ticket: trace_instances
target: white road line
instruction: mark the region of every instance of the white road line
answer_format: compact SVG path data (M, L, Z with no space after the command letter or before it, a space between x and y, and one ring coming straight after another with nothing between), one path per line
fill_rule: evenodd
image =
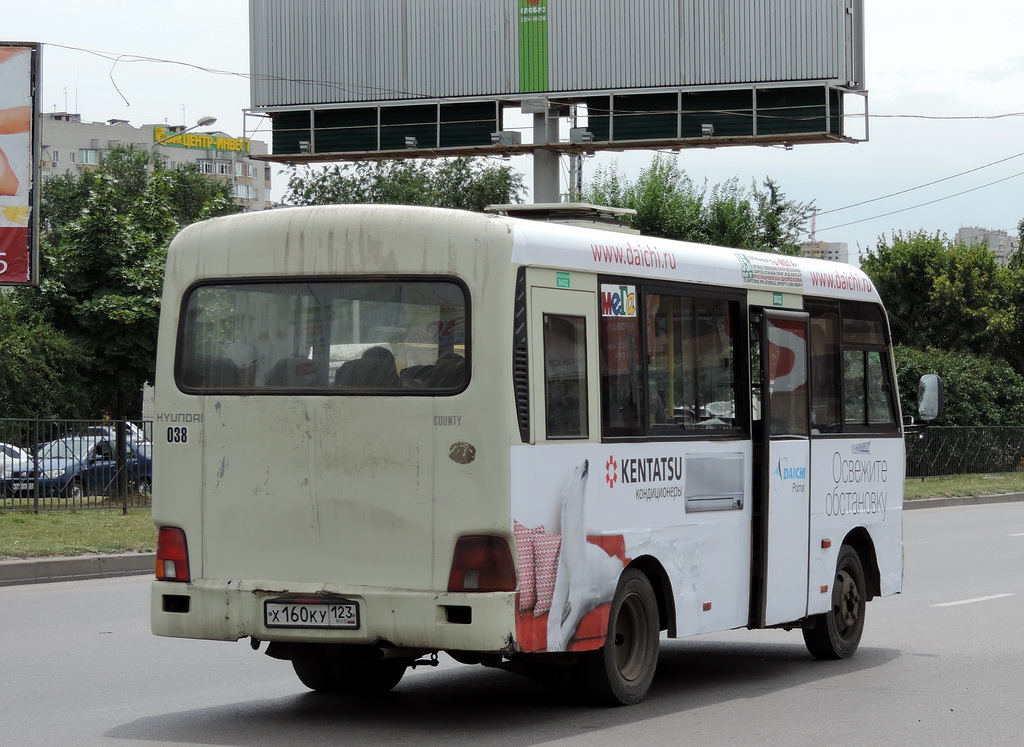
M1024 533L1014 533L1007 536L1014 537L1020 537L1024 536Z
M986 601L1006 597L1013 596L1013 593L1001 593L992 595L968 599L943 603L939 603L930 605L934 607L947 607Z

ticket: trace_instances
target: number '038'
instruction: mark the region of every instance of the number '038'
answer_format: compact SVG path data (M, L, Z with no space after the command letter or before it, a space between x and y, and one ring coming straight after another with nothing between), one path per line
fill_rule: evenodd
M188 442L188 428L183 426L173 426L167 428L167 442L170 443L183 444Z

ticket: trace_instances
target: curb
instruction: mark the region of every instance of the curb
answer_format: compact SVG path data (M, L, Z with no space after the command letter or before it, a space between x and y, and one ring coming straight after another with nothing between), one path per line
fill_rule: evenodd
M1011 493L1005 494L982 496L941 497L912 500L905 500L903 506L904 510L914 509L933 508L956 506L966 506L1001 503L1024 502L1024 493Z
M6 560L0 561L0 587L21 584L47 583L61 581L106 578L154 573L155 563L155 553L127 553L111 555L94 555Z
M0 561L0 587L22 584L49 583L61 581L106 578L154 573L155 553L127 553L112 555L91 555L49 558L4 560ZM905 510L1018 502L1024 502L1024 492L985 496L927 498L905 501L903 506Z

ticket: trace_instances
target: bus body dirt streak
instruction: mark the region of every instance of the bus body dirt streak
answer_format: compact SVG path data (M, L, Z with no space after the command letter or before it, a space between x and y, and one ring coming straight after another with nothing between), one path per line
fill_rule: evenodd
M867 600L902 590L902 441L888 324L873 285L855 268L842 267L840 284L831 263L598 231L466 212L397 206L329 206L270 211L215 219L186 228L170 246L162 307L156 384L158 431L153 517L159 531L156 579L152 586L152 630L160 636L268 642L267 655L290 661L303 684L320 691L389 691L410 665L435 661L438 654L542 677L554 667L596 702L628 705L644 698L655 672L659 639L737 628L800 628L810 652L821 659L850 657L859 645Z

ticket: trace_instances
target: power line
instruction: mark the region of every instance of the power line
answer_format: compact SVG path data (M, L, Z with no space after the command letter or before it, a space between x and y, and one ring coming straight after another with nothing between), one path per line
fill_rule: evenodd
M981 170L1019 157L1024 156L1023 152L990 163L936 180L878 197L851 204L846 206L818 212L818 216L834 213L897 196L927 187Z
M1020 176L1024 175L1024 172L1019 172L1004 178L947 196L886 213L837 225L817 229L817 231L825 231L832 230L886 217L933 204L960 196L1001 183Z

